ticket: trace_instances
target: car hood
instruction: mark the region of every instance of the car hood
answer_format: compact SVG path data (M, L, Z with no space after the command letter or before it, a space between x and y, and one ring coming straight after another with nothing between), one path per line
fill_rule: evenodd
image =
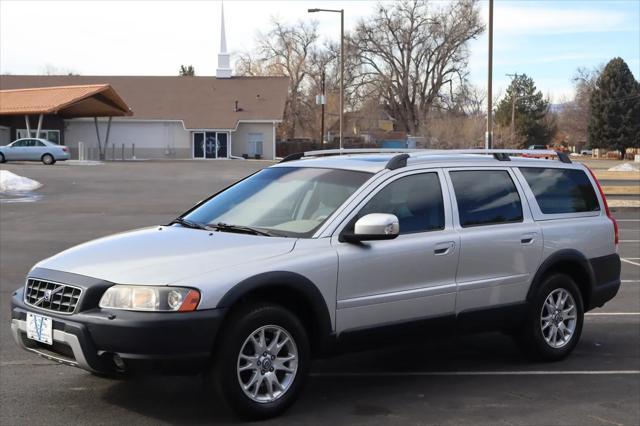
M293 249L296 240L289 238L269 237L223 232L212 232L173 226L162 226L126 232L95 240L73 247L38 263L36 267L74 273L122 284L155 285L163 285L219 269L288 253Z

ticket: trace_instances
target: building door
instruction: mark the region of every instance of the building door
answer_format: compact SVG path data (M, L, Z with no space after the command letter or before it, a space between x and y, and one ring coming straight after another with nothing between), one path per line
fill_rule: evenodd
M213 159L217 158L216 151L217 153L217 149L216 132L205 132L205 158L209 159Z
M217 147L216 152L217 158L227 158L228 156L228 134L226 133L217 133Z
M205 158L204 151L204 146L205 132L193 132L193 158Z
M0 146L4 146L9 144L11 142L10 135L10 128L8 127L0 126Z

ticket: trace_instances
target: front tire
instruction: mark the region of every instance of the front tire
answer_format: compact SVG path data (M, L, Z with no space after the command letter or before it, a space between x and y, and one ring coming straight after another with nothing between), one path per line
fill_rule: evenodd
M54 157L50 154L44 154L41 158L42 163L46 165L53 165L56 161Z
M4 163L6 162L6 158L5 158L4 154L0 153L0 163Z
M217 352L210 378L214 381L219 394L223 396L238 415L251 419L267 419L281 414L292 404L299 395L309 370L310 362L310 348L306 330L298 318L288 310L276 304L252 304L235 311L226 322L227 325L216 342Z
M545 279L536 292L530 305L525 322L518 337L521 345L527 355L536 360L549 361L559 361L571 353L580 339L584 320L584 312L582 296L576 284L569 276L562 274L554 274Z

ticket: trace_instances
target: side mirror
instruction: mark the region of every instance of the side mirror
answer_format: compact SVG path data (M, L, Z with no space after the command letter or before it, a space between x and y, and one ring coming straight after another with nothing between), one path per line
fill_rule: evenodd
M396 238L399 234L399 221L396 215L379 213L374 213L361 217L355 224L353 233L342 234L342 240L349 242L355 242L379 240L388 240Z

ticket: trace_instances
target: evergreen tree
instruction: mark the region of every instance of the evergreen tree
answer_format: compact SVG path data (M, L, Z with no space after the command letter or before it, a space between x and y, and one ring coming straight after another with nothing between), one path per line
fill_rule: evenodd
M624 152L625 148L640 146L640 84L636 80L623 59L618 57L611 60L605 67L598 79L590 98L591 114L588 129L588 143L591 148L605 148Z
M512 116L515 116L514 125L515 140L520 146L539 145L549 145L555 131L555 126L546 119L549 103L544 98L542 92L537 89L533 80L525 74L515 76L507 90L505 97L499 103L496 110L496 124L509 129L512 125Z
M184 66L186 65L181 65L179 71L179 75L182 76L195 76L195 70L193 66L192 65Z

